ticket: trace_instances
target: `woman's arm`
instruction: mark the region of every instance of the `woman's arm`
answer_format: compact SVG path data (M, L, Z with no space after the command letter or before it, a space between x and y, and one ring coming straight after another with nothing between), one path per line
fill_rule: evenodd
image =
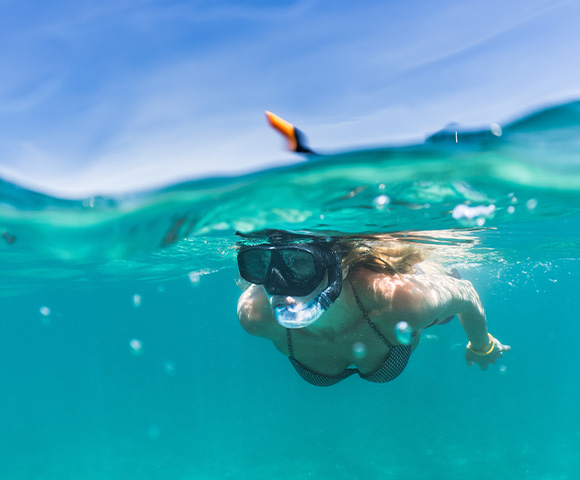
M392 306L392 311L407 322L414 331L424 328L435 322L451 316L458 315L461 324L469 340L465 355L468 365L479 364L482 369L486 369L489 363L494 363L511 347L503 345L489 334L484 310L479 297L471 282L454 278L446 275L415 275L406 277L394 291Z

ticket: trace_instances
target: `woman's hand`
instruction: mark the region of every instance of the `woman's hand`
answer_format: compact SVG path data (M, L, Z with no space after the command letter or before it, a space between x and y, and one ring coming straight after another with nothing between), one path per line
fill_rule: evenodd
M507 345L503 345L496 339L489 334L490 341L489 345L480 351L472 348L470 343L467 345L465 355L466 361L468 366L473 366L474 364L478 364L482 370L487 370L489 364L495 364L498 359L502 357L503 353L508 351L512 348Z

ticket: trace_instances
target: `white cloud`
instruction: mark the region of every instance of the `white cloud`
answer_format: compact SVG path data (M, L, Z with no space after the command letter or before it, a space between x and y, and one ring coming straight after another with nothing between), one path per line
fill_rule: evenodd
M518 2L518 8L497 1L425 4L417 16L418 6L391 2L366 4L308 1L291 3L282 7L244 8L225 2L102 5L85 13L73 8L71 16L47 15L36 34L16 46L15 54L8 58L4 49L0 56L14 66L10 84L0 85L0 121L5 127L0 134L0 153L4 159L1 171L46 189L61 189L66 195L131 190L218 173L234 173L286 161L291 157L280 150L281 140L267 128L262 112L267 108L291 120L308 134L314 147L336 149L416 140L453 120L474 125L498 121L540 104L580 94L576 84L580 67L571 59L580 40L574 20L579 14L578 3ZM12 86L32 85L17 96Z

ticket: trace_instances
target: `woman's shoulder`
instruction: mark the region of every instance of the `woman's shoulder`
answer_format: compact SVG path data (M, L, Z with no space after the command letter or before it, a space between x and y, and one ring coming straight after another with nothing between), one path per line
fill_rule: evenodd
M249 334L256 336L270 338L276 334L281 327L276 321L267 298L262 287L253 285L243 292L238 301L237 312L240 324Z
M423 290L419 284L414 281L415 276L423 274L421 270L407 274L395 275L374 272L366 269L361 269L353 274L351 281L363 302L368 308L373 309L383 310L387 309L395 314L397 310L407 310L422 303L423 297Z
M348 278L350 282L363 304L369 308L378 308L392 302L395 291L397 287L401 282L401 278L381 273L375 272L368 269L360 268L350 274Z

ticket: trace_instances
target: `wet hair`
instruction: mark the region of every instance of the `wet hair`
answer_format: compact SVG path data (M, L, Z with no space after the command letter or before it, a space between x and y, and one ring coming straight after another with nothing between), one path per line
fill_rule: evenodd
M235 233L241 239L237 242L238 246L244 245L248 245L267 242L273 244L281 244L279 245L298 243L323 242L328 241L326 237L309 233L289 231L276 229L265 229L247 233L237 232Z
M425 260L425 253L416 245L395 240L391 237L386 238L378 236L364 238L348 239L343 238L338 241L340 245L343 260L343 267L347 267L352 270L364 268L374 272L389 275L397 275L409 273L414 270L414 265Z

